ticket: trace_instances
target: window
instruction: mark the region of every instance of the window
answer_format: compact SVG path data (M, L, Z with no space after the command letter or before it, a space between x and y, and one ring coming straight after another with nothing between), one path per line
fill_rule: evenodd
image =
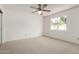
M51 21L51 25L50 29L53 30L64 30L65 32L66 28L66 16L62 16L60 17L52 18Z

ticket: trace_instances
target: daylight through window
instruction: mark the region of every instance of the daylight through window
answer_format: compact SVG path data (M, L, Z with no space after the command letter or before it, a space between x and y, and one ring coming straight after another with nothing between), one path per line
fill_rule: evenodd
M51 28L49 29L54 30L65 30L66 32L66 16L62 16L60 17L52 18L51 21Z

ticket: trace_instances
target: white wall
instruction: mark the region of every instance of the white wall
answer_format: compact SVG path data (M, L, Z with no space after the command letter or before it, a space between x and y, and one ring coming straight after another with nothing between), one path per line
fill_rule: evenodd
M1 35L2 37L1 30L2 32L1 27L2 29L1 22L1 12L0 15L0 45L1 43L1 38L2 40Z
M43 20L44 26L43 30L44 28L43 32L44 30L44 35L50 36L51 37L55 37L59 39L60 39L71 42L79 44L79 40L77 39L79 36L79 5L78 7L72 8L72 9L61 12L51 15L50 16L44 17L44 22ZM65 15L67 16L67 31L60 31L50 30L50 19L56 17Z
M6 9L4 5L4 15L3 13L4 25L5 23L4 28L5 29L4 32L5 32L4 37L5 37L4 42L9 41L16 40L20 39L29 38L40 36L42 35L42 17L41 16L30 13L25 12L27 13L23 12L25 11L21 11L15 10L15 11L11 9L8 9L6 6ZM18 8L18 7L17 6L17 8Z

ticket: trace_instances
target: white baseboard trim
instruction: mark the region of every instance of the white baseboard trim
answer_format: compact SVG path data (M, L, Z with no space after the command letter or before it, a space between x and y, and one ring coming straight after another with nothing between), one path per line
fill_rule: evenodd
M52 39L60 40L68 43L73 44L79 46L79 44L72 42L61 39L55 37L47 36L49 35L44 35L42 36L48 37Z
M2 44L13 41L25 39L30 39L38 37L41 37L43 35L40 35L32 37L27 37L18 39L10 40L3 41L3 43Z

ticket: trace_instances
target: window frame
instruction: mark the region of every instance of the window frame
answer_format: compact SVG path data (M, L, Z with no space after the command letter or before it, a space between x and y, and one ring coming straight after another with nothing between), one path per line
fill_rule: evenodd
M50 19L50 30L57 30L58 31L59 30L59 31L66 31L67 30L67 22L66 21L67 21L67 16L58 16L58 17L54 17ZM59 25L60 22L58 22L58 18L64 17L64 21L63 22L64 24L63 25ZM56 23L53 23L52 19L56 19L57 18L57 22ZM53 29L52 29L52 26L54 26L53 24L55 24L56 28L53 27ZM61 27L61 26L64 26L64 27ZM62 29L60 29L60 26ZM61 20L59 19L59 21ZM53 23L53 24L52 24Z

